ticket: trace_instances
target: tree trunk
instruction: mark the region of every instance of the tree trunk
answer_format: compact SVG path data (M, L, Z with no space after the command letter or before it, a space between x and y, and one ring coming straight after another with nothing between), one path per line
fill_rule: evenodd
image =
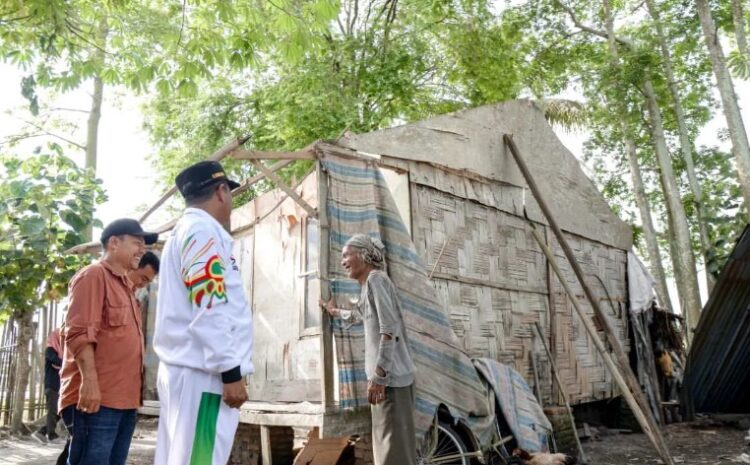
M671 232L675 239L671 247L673 268L675 272L681 304L686 321L688 343L692 338L691 331L697 323L701 306L695 262L693 255L687 218L680 196L669 153L666 142L661 112L650 78L646 75L644 81L644 94L650 121L649 128L659 168L660 179L666 202L668 221ZM614 30L614 19L609 0L604 0L606 34L611 52L615 60L619 63L616 40Z
M0 379L0 387L3 393L3 401L0 407L2 410L2 425L8 425L10 422L10 416L12 404L12 394L15 383L15 362L12 351L6 351L2 357L2 366L0 366L0 370L9 375ZM15 326L15 321L12 315L6 322L3 332L2 347L7 347L13 338L13 330Z
M674 240L674 250L672 260L678 287L681 305L686 322L688 344L692 339L692 333L699 320L701 305L695 260L693 254L687 217L680 197L679 191L666 142L661 113L650 78L646 77L644 84L644 92L650 120L649 128L651 132L658 164L661 183L666 202L668 220Z
M709 216L706 213L702 195L702 189L696 174L693 156L694 150L694 141L691 139L679 90L672 66L672 57L661 22L659 12L653 0L646 0L649 12L653 19L660 46L664 73L672 100L678 129L681 153L685 163L690 191L693 195L702 255L705 268L705 274L709 291L714 287L715 279L708 269L708 265L710 258L713 254L705 219Z
M87 126L87 135L86 154L85 167L96 172L97 164L98 132L98 128L101 117L101 110L103 95L103 83L101 77L95 76L93 82L93 91L90 111Z
M92 170L95 176L96 174L98 150L98 134L103 95L103 82L100 76L98 75L93 78L93 91L90 110L87 125L87 135L85 167ZM106 57L103 50L106 46L106 41L108 32L106 17L101 20L99 30L99 48L94 53L96 61L103 63ZM93 225L88 225L83 235L84 240L88 241L92 241ZM95 211L94 207L91 212Z
M628 124L627 112L622 102L615 102L614 106L619 117L619 125L625 142L633 185L636 204L638 208L644 230L651 271L656 281L657 295L662 306L670 311L674 312L668 290L665 273L656 234L656 229L653 222L650 205L645 189L638 159L636 145L632 138ZM614 19L609 2L605 0L603 3L605 15L605 25L610 53L610 61L613 68L617 69L621 66L614 30Z
M27 433L23 421L30 368L29 358L30 354L29 342L33 336L32 319L33 315L33 311L27 309L15 317L18 332L16 342L16 363L15 382L13 398L13 409L11 419L11 433L16 434L23 434Z
M650 265L650 269L656 281L657 297L662 307L673 313L674 312L668 290L665 271L662 263L661 256L651 212L650 204L644 186L641 171L638 160L636 146L633 140L630 136L625 135L624 139L628 154L628 159L633 183L635 200L637 206L639 211L644 233Z
M720 92L723 110L727 123L732 143L732 151L736 161L738 176L748 214L750 215L750 145L743 121L733 83L727 67L725 57L718 36L718 31L712 16L708 0L696 0L695 3L703 32L706 45L708 49L719 92Z
M735 31L735 36L737 44L738 50L743 57L747 57L747 41L745 28L744 9L742 3L743 0L732 0L732 14Z

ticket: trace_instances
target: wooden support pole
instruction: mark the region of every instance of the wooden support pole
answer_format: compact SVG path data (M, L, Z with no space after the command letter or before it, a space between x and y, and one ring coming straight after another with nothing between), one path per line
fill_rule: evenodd
M221 160L244 144L251 137L247 137L239 138L232 141L227 144L212 154L207 160L215 161L219 161ZM139 218L139 222L143 222L172 196L177 190L176 186L173 186L168 190Z
M232 196L234 197L246 191L256 183L262 179L266 177L264 173L259 173L242 182L239 187L232 191ZM293 160L283 160L278 162L269 168L273 173L284 167L289 165L295 161Z
M547 283L549 311L548 315L549 319L549 346L554 357L556 357L558 322L555 295L553 291L554 279L554 272L548 262L546 267L547 275ZM551 381L551 398L554 405L559 405L560 397L557 386L553 378ZM550 240L549 236L550 232L548 228L545 228L545 234L546 244L550 245ZM554 375L555 370L554 366L551 369ZM552 360L556 363L556 359Z
M270 432L270 427L265 425L260 425L261 449L262 465L272 465L273 462L272 457L272 452Z
M511 153L526 181L529 188L548 222L569 262L594 312L595 316L600 323L604 332L605 337L613 351L618 364L613 366L613 377L618 381L625 397L644 431L650 438L666 465L673 465L673 461L665 441L653 417L637 380L629 365L629 361L604 313L600 307L599 302L588 284L583 271L574 254L545 201L537 185L515 143L510 135L506 134L502 137L505 144ZM549 250L539 234L534 230L536 240L543 249ZM605 353L609 355L595 329L591 338L600 343ZM590 320L581 311L580 315L586 324L591 324ZM571 300L577 302L575 296L571 294ZM614 363L610 357L603 357L609 360ZM564 281L561 275L560 281Z
M242 182L239 188L232 191L232 198L244 192L258 182L267 176L262 173L258 173ZM75 254L91 252L98 249L100 245L98 241L93 241L88 243L77 245L65 251L68 254ZM171 220L155 228L150 228L151 231L161 234L170 230L175 226L179 217ZM294 162L294 160L283 160L278 162L269 168L273 173ZM241 231L251 229L246 226L238 229ZM294 190L299 184L291 188ZM233 234L239 231L232 231Z
M316 210L306 202L303 198L287 185L284 181L279 178L279 176L261 162L257 160L252 160L251 163L263 173L266 177L272 181L301 207L304 209L310 218L316 218L317 214Z
M571 424L576 446L580 455L580 460L583 464L587 462L584 451L579 438L573 413L566 390L559 377L559 373L556 366L553 356L545 341L543 333L538 322L534 322L533 325L540 339L542 345L551 364L554 378L564 402Z
M437 258L430 273L428 277L428 279L432 279L433 276L438 266L448 243L448 239L446 238Z
M542 391L541 393L540 381L535 353L533 349L529 353L532 370L533 374L534 384L534 392L538 402L543 408Z
M328 301L332 296L329 277L330 227L327 211L328 189L328 177L321 161L317 161L318 203L319 243L319 277L321 297L322 301ZM333 364L334 354L331 318L327 311L321 310L322 314L321 323L320 349L321 359L321 400L326 414L334 408L334 369ZM327 433L325 421L320 430L321 438Z
M299 151L287 152L273 152L269 151L245 150L240 149L233 151L231 157L235 159L244 160L261 160L265 159L288 160L292 161L297 160L312 160L316 159L313 144L312 144Z
M561 270L553 253L544 242L541 236L532 224L532 234L544 253L562 285L572 304L575 311L605 363L608 370L623 393L625 399L642 428L666 464L674 464L658 428L654 428L647 419L647 415L640 407L632 394L610 354L599 336L594 324L581 307L576 296L570 288ZM561 393L567 405L567 396L563 387L559 384ZM557 382L561 383L558 377Z

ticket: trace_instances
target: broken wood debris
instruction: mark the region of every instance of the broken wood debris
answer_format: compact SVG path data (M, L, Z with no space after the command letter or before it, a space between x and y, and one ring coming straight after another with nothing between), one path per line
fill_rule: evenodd
M294 465L344 465L352 462L354 450L353 451L354 440L349 437L340 437L320 439L319 434L319 429L316 427L309 432L307 443L294 460Z

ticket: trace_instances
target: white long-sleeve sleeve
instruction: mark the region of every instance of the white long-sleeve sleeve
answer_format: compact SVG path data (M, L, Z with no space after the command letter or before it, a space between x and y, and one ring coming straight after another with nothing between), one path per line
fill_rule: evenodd
M224 382L231 382L253 371L252 358L252 314L245 295L242 278L232 255L232 239L206 212L189 209L176 227L163 252L159 286L157 317L154 339L154 348L161 361L173 365L186 366L221 375Z
M204 229L198 229L191 236L191 244L181 258L181 273L192 308L193 318L188 328L190 335L200 342L203 349L204 366L208 371L224 373L239 367L241 363L234 339L234 325L232 313L232 303L226 286L227 270L226 259L217 246L217 239ZM237 295L231 295L232 300L236 299Z

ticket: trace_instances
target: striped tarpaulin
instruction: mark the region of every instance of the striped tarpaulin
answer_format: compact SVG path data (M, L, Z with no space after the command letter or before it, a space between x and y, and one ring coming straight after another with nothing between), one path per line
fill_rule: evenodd
M491 386L495 394L503 415L519 447L530 452L547 451L547 437L552 433L552 427L531 389L522 376L510 367L491 359L481 358L474 360L474 364Z
M329 273L332 293L339 308L353 308L359 296L359 285L348 278L338 262L345 242L354 234L365 233L382 240L386 248L387 271L398 290L409 338L410 348L416 367L416 404L415 423L419 440L429 428L440 404L446 405L455 417L464 420L482 441L488 440L494 428L494 405L488 401L491 395L452 330L448 313L437 300L435 290L429 282L423 261L419 256L380 171L368 161L349 159L325 154L322 164L329 177L327 211L330 229L330 248ZM366 378L364 368L364 336L362 323L349 325L335 319L333 325L337 359L340 407L352 409L368 407L366 395Z

